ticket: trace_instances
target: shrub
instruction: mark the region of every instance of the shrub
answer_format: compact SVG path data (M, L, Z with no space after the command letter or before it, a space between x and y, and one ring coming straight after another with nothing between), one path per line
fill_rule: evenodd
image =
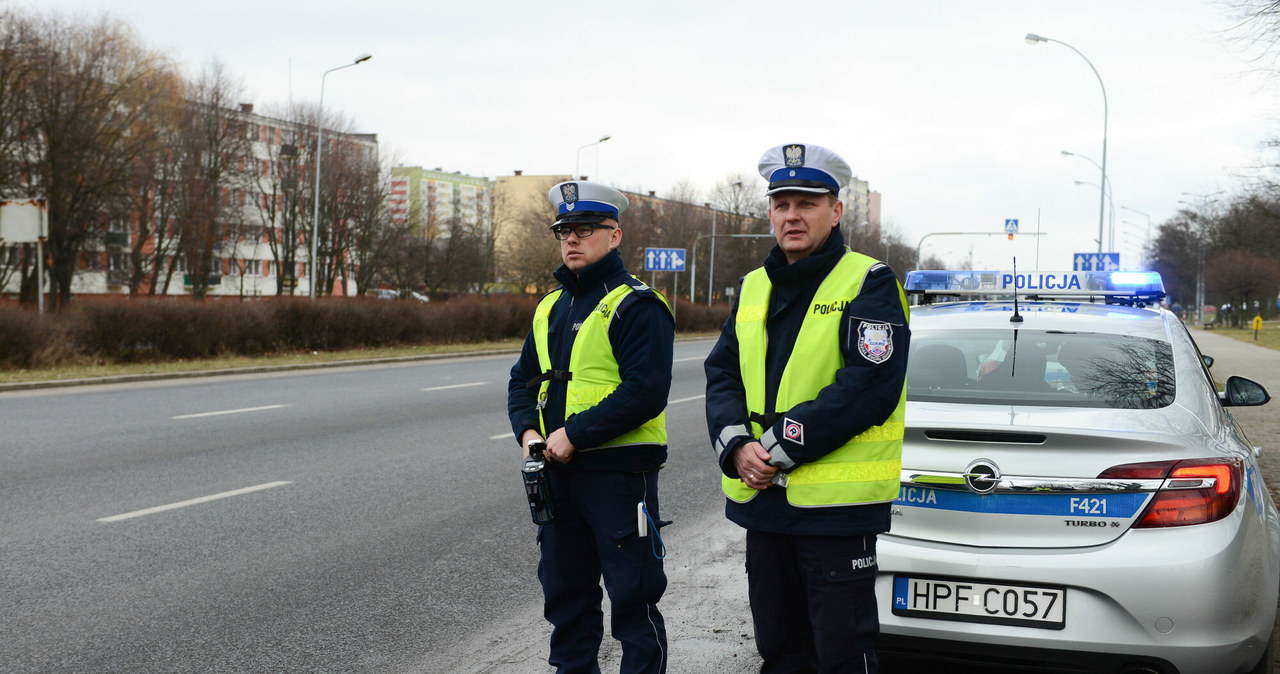
M39 366L50 360L60 360L61 349L57 331L51 319L20 307L13 303L0 304L0 366L7 368L29 368Z
M501 295L492 297L468 296L428 303L352 298L264 298L260 300L164 298L82 297L66 311L44 317L13 305L0 305L0 367L15 368L48 365L80 355L125 362L134 361L201 358L229 355L257 355L282 351L332 350L399 345L464 344L523 338L529 330L537 298L520 295ZM678 331L718 332L728 313L728 306L705 307L679 300Z

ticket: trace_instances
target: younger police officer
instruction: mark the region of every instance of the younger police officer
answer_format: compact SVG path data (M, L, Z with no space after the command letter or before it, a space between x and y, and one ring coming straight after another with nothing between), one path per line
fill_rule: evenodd
M560 243L563 263L553 274L562 285L541 299L509 383L508 410L514 432L528 455L529 442L545 438L556 519L538 529L541 552L538 574L544 593L544 616L553 625L549 663L562 673L599 672L597 656L603 633L601 575L611 600L611 635L622 643L622 673L665 672L667 659L665 625L657 606L667 582L653 537L659 519L658 472L667 458L667 439L663 412L671 385L674 321L664 297L629 274L616 250L622 235L618 219L629 203L620 191L594 182L572 181L553 186L548 196L560 214L551 228ZM648 536L640 537L638 515L652 519Z
M874 646L879 627L874 591L877 534L889 530L891 505L899 486L908 339L906 299L894 274L886 265L847 248L838 227L843 207L837 196L852 176L848 163L825 147L798 144L773 147L760 159L760 172L769 182L769 216L777 243L761 267L744 276L735 306L705 364L707 379L706 407L711 440L718 453L728 518L746 529L748 591L763 672L861 673L879 671Z

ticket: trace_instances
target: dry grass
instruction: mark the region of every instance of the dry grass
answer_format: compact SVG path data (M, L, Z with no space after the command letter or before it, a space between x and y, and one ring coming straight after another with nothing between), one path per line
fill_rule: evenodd
M111 363L82 358L75 362L47 368L0 370L0 383L18 383L38 381L56 381L129 375L243 369L274 366L300 365L337 362L420 357L429 355L504 350L518 350L523 340L504 340L469 344L455 344L352 349L307 353L293 353L247 357L224 357L156 362Z

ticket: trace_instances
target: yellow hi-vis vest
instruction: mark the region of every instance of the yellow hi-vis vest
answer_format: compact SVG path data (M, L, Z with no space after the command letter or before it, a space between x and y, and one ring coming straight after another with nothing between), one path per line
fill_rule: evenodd
M899 491L906 394L905 380L896 409L882 425L871 427L816 461L798 466L789 474L786 487L789 504L800 507L828 507L894 501ZM837 371L844 365L839 336L844 307L858 295L864 278L876 261L846 248L845 254L819 286L803 322L778 386L775 409L784 413L795 405L815 399L823 388L834 382ZM767 324L772 285L763 267L750 272L744 279L735 320L741 373L749 413L762 415L765 411ZM758 492L738 480L722 475L722 489L728 498L741 503L751 500ZM756 439L766 430L753 420L750 429ZM908 312L905 294L898 288L905 318Z
M621 384L621 378L608 335L610 323L623 299L635 290L624 282L607 294L583 322L574 339L571 349L564 419L598 404ZM552 308L564 290L557 289L544 297L535 308L532 328L540 369L545 373L552 371L548 346L549 320ZM641 444L666 444L665 412L634 429L593 448L578 448L578 451ZM550 380L546 379L540 383L538 399L540 430L543 437L547 437L547 427L543 411L546 404ZM653 289L654 294L670 309L669 305L662 294ZM641 289L647 287L637 280Z

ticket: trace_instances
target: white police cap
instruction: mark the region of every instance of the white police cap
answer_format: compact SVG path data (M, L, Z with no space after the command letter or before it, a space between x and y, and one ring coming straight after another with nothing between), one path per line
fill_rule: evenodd
M848 163L833 151L820 146L809 144L787 144L774 147L766 151L759 161L759 173L770 182L766 196L785 191L799 191L817 193L829 193L838 196L841 189L848 184L852 176L852 171Z
M619 216L630 205L627 197L617 190L604 184L587 181L570 181L560 183L552 187L548 194L549 202L557 208L557 218L551 227L555 227L563 224L598 223L606 219L619 220Z

